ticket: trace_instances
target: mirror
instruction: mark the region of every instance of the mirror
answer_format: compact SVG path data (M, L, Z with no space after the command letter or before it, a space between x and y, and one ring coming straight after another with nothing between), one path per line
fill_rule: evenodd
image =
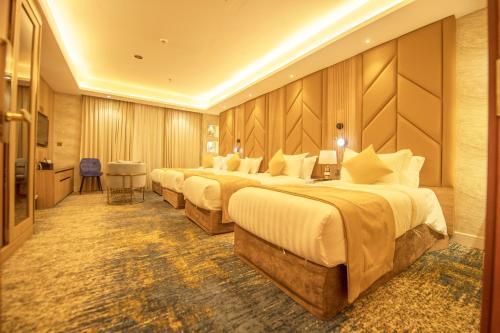
M15 124L15 140L12 144L15 151L15 225L20 223L29 217L29 185L30 181L29 166L30 150L29 152L30 140L30 123L26 121L22 121ZM21 12L20 23L19 55L17 65L17 112L22 113L25 109L31 116L33 113L31 109L32 83L33 49L34 35L35 27L24 7Z

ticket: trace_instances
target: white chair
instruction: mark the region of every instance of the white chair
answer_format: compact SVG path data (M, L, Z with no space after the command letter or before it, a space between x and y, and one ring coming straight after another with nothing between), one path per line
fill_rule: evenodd
M121 161L116 162L109 162L107 165L107 190L108 204L128 204L132 203L143 202L146 183L146 164L141 162ZM142 198L135 196L136 192L142 194Z

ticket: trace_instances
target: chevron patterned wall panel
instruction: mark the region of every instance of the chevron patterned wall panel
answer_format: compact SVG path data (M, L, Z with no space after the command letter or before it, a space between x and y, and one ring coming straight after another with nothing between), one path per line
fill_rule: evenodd
M285 114L285 87L282 87L267 94L268 125L267 138L267 157L268 162L278 150L284 148L285 128L284 120Z
M391 152L396 150L396 112L397 105L396 101L397 89L397 72L396 41L391 41L368 51L363 54L363 68L362 83L363 89L362 112L362 149L372 144L375 150L379 152Z
M449 181L442 181L442 174L450 174L451 163L443 163L443 159L450 159L453 143L450 135L453 131L452 117L446 115L454 111L451 107L442 107L454 96L449 69L445 71L446 66L450 67L454 66L454 51L445 46L445 38L443 34L443 24L454 19L448 18L412 32L397 39L381 45L363 53L362 83L363 87L362 110L362 148L372 144L377 151L383 153L409 148L417 155L424 156L426 160L421 172L421 184L429 186L450 186ZM455 32L451 24L446 33L447 40ZM443 143L446 139L446 154L443 154Z
M440 21L406 35L398 39L398 86L397 107L398 111L397 124L397 149L410 148L417 155L424 156L426 160L421 172L421 184L426 185L441 185L442 163L441 157L442 149L443 121L442 98L443 75L442 68L443 56L442 47L443 43L442 30L442 22Z
M219 116L219 155L223 156L231 152L234 146L234 128L235 130L234 121L234 109L230 109L221 113Z
M294 82L286 86L286 90L285 103L286 107L285 124L285 153L290 154L296 154L304 152L308 152L311 154L319 154L322 145L322 72L318 72Z
M244 156L253 157L263 157L263 161L261 164L261 170L267 170L267 134L268 130L267 125L267 111L266 94L246 103L244 109L244 142L243 146L244 150Z

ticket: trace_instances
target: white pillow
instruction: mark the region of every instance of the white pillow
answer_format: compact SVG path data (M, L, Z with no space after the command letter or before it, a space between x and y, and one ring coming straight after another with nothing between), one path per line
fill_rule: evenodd
M393 173L385 176L378 180L377 183L388 184L400 184L401 173L404 167L410 160L413 154L410 149L404 149L394 153L384 154L377 154L378 157L388 166L393 170ZM344 156L343 161L346 161L358 155L358 153L348 148L346 148L344 152ZM347 170L342 166L340 180L348 182L352 182L352 179Z
M403 149L394 153L384 154L376 154L387 166L389 166L394 172L379 179L376 183L391 184L400 184L400 175L403 170L404 166L409 163L413 154L410 149Z
M303 162L301 178L306 179L306 180L311 179L311 177L317 158L317 156L311 156L313 157L308 157L304 158Z
M419 156L413 156L409 161L403 168L400 174L400 184L408 186L418 188L419 186L420 172L422 168L425 161L425 157Z
M222 170L223 170L227 171L228 167L227 162L230 158L232 155L231 153L231 156L228 156L222 157Z
M301 177L302 171L302 166L304 158L309 154L307 153L302 153L304 154L290 155L283 155L285 161L285 165L282 171L282 174L294 177Z
M250 169L249 173L254 174L258 173L263 157L260 157L256 158L249 158L250 164Z
M240 163L238 168L238 172L241 172L247 174L250 172L251 164L251 160L248 158L243 158L245 159L240 159Z
M223 161L223 157L219 156L217 156L213 158L213 168L217 170L221 170L222 168Z

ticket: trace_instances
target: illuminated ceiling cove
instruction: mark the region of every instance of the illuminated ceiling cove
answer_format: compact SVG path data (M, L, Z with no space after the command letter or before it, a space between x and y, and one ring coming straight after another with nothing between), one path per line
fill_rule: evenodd
M208 109L348 34L387 14L412 2L412 0L315 0L312 7L310 1L228 0L171 1L155 0L141 1L103 0L41 0L42 7L61 50L80 89L85 92L110 95L164 104L169 106L201 111ZM133 55L140 55L144 59L136 59Z

